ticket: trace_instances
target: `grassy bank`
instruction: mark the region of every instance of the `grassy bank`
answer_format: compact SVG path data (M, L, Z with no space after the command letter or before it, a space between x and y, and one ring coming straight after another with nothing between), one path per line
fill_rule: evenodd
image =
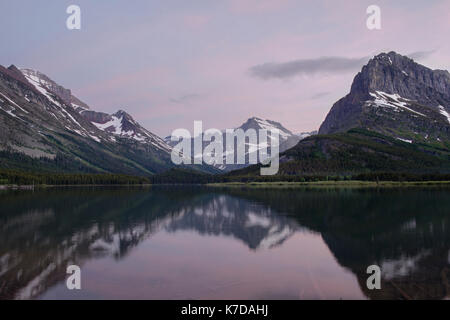
M351 180L349 181L324 181L302 182L285 182L281 181L277 182L255 182L243 183L239 182L219 183L213 183L207 184L207 186L216 187L240 187L263 188L284 188L307 187L346 187L344 188L352 187L356 188L377 187L401 187L424 186L450 186L450 181L377 181L365 181Z

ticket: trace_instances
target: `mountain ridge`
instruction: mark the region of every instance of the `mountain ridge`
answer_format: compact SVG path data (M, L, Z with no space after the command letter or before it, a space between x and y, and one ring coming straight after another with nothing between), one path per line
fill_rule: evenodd
M333 106L320 127L319 134L328 134L347 131L352 128L360 127L405 140L428 143L450 141L450 85L450 73L445 70L432 70L407 57L392 51L388 53L381 53L370 60L355 77L351 86L350 93L336 102Z
M317 133L316 131L310 132L304 132L300 134L295 134L286 128L279 122L267 119L263 119L259 117L254 116L249 118L238 127L233 128L233 130L242 129L244 132L248 130L255 130L257 131L263 129L270 131L275 129L279 130L279 150L282 152L296 145L300 140ZM246 141L245 146L246 164L225 164L226 140L227 142L225 129L221 130L223 135L224 149L224 157L223 164L214 164L215 167L225 172L243 168L250 165L249 160L249 154L252 152L258 152L261 147L260 147L253 151L249 151L255 148ZM179 143L176 141L172 141L172 136L168 136L164 138L165 142L173 147ZM203 151L210 143L203 141ZM194 142L192 137L191 146L192 158L193 156L193 146ZM269 139L268 146L270 149L271 143ZM233 149L236 150L236 143Z
M249 130L276 129L280 130L281 173L286 175L364 173L376 171L405 170L409 172L448 172L450 160L450 72L443 70L432 70L392 51L374 56L355 76L349 93L334 104L321 126L317 135L310 133L295 134L276 121L252 117L235 129ZM164 140L142 126L126 111L120 110L112 114L96 111L72 94L71 90L63 87L42 73L31 69L20 69L12 65L8 68L0 66L0 152L19 153L46 162L53 161L51 168L61 166L82 172L115 173L138 175L149 175L164 172L175 167L170 158L172 147L176 142ZM239 169L235 174L252 174L257 165L246 168L250 152L255 152L253 145L245 141L246 163L236 165L216 164L212 166L192 166L196 170L209 173L228 172ZM2 166L7 168L16 166L19 158L3 157L0 162ZM203 142L204 149L209 142Z
M143 127L127 113L121 110L112 115L98 113L72 94L71 90L61 86L41 72L30 69L19 69L13 65L8 68L0 67L0 152L19 153L37 160L29 163L41 163L43 168L58 168L63 171L70 167L71 171L99 173L117 173L133 175L149 175L166 170L174 166L170 159L171 148L160 138ZM11 156L1 158L2 168L16 168L18 163ZM103 118L109 122L115 116L118 125L101 127L106 123L100 120L97 124L91 117ZM194 170L212 171L205 166L195 166ZM64 167L57 164L64 161ZM19 154L16 159L20 159ZM38 166L35 170L40 170Z

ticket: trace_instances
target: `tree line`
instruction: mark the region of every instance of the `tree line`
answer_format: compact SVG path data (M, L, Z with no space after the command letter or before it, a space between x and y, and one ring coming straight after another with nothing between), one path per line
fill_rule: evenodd
M450 174L431 173L423 174L388 172L380 172L362 173L350 175L279 175L269 176L235 175L225 174L215 175L202 173L185 169L171 169L163 173L147 177L134 176L118 174L50 173L38 173L15 170L4 169L0 169L0 185L10 184L19 185L131 185L154 184L197 184L220 183L240 183L301 182L340 181L358 180L359 181L395 181L399 182L418 181L450 181Z
M49 173L35 173L23 171L3 169L0 169L0 184L27 185L130 185L149 184L150 182L149 178L145 177L132 176L119 174L87 174Z
M284 175L262 176L249 174L237 175L233 173L214 175L200 173L184 169L172 169L160 174L149 177L152 184L196 184L219 183L248 183L257 182L261 183L280 182L308 182L331 181L347 181L351 180L368 181L395 181L399 182L418 181L450 181L450 174L432 173L421 174L415 173L389 172L380 172L360 173L340 175Z

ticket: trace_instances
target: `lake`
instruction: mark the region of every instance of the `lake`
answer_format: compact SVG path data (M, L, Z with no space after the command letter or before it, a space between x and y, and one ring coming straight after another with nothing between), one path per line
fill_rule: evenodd
M196 187L158 187L149 188L105 187L80 187L0 192L0 299L442 299L450 297L450 189L437 187L421 188L296 188L286 189ZM81 268L81 290L68 290L66 286L66 266L74 264ZM381 267L381 290L369 290L366 285L367 269L371 264Z

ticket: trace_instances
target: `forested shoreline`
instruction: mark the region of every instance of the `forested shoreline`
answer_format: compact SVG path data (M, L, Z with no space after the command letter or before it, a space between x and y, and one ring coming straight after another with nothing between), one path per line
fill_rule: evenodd
M134 176L119 174L97 174L75 173L38 173L26 171L4 169L0 169L0 185L110 185L178 184L198 184L243 183L272 183L276 182L297 183L329 181L329 182L352 181L386 181L403 182L446 181L450 181L450 174L430 173L424 174L389 172L377 172L342 175L285 175L263 176L224 174L216 175L200 173L186 169L172 169L160 174L149 176Z
M150 182L148 177L133 176L117 174L82 174L54 173L35 173L23 171L0 169L0 185L136 185L149 184Z

